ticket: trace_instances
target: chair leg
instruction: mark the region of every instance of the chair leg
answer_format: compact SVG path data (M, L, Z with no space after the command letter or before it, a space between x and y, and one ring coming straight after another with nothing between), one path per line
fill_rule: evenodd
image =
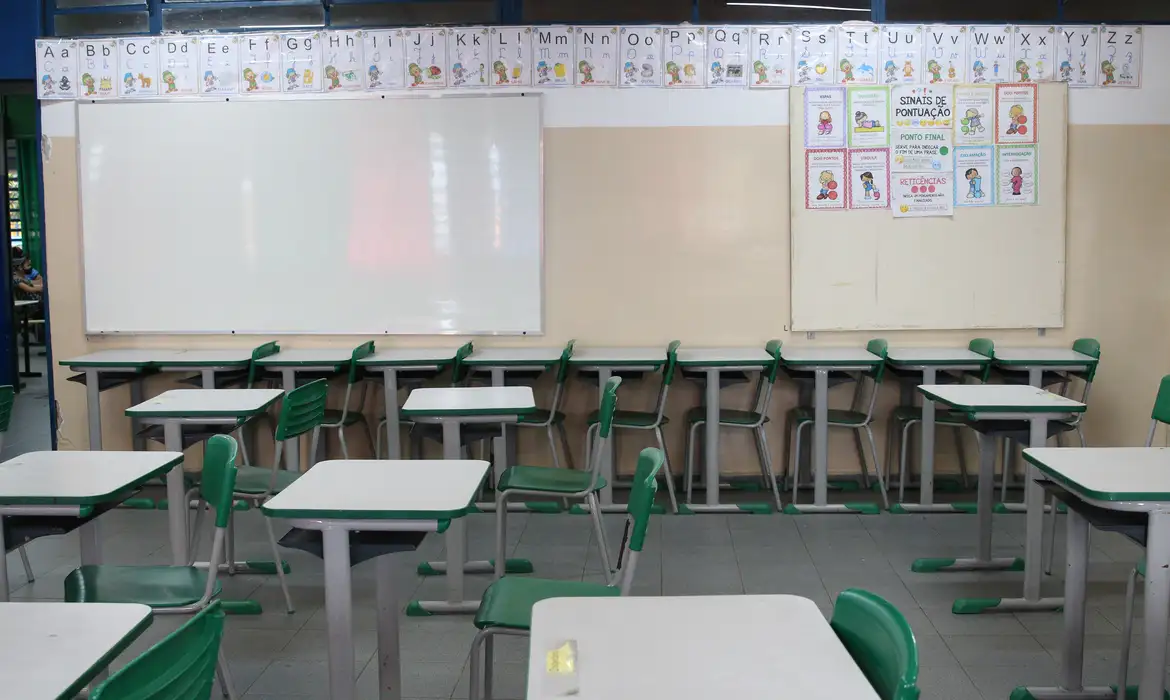
M550 423L546 428L546 435L552 458L554 468L560 469L561 465L555 438L552 425Z
M1088 446L1087 445L1084 433L1082 427L1078 424L1076 428L1076 432L1080 443L1080 447L1084 448Z
M899 444L899 502L905 502L905 495L906 479L908 468L908 447L909 433L916 421L907 421L903 427Z
M507 552L506 527L508 496L508 490L498 490L496 494L495 502L496 506L496 541L494 569L494 575L496 579L502 578L505 573Z
M382 441L384 433L384 429L383 426L387 424L387 420L381 420L376 428L375 451L375 459L382 459Z
M889 506L888 495L885 481L882 475L881 466L878 462L879 457L876 449L876 445L873 433L870 426L866 425L864 429L874 461L874 471L878 481L882 497L884 508L889 511Z
M483 661L480 647L483 646L484 640L489 633L487 629L478 632L474 638L470 653L470 671L469 694L470 700L480 700L482 696Z
M613 573L603 521L599 500L594 492L586 495L586 501L589 507L597 541L601 563L608 584Z
M378 458L374 436L367 421L363 420L359 422L362 427L367 438L368 444L374 452L373 455L374 460Z
M797 423L795 427L795 435L793 447L793 452L790 467L792 478L792 502L797 503L797 497L799 477L799 456L801 453L801 434L805 425L812 425L809 423Z
M35 582L35 578L33 573L27 553L24 545L20 545L18 549L26 577L26 581L29 583Z
M244 439L243 430L244 432L244 426L242 426L236 430L234 436L239 446L242 459L242 464L245 466L251 466L251 463L247 448L247 440Z
M769 488L769 479L766 464L767 460L764 453L764 450L759 441L759 436L757 429L753 429L753 441L757 454L761 478L761 484L765 489Z
M784 432L785 440L783 456L784 474L784 480L783 489L787 490L791 466L793 443L793 438L794 422L791 417L786 417Z
M661 427L655 427L654 430L659 446L663 453L663 475L666 481L671 508L671 512L678 513L679 511L673 474L670 465L667 447Z
M699 428L703 423L699 422L692 425L688 430L686 439L684 460L684 485L686 492L685 499L688 504L692 503L694 467L695 463L696 433Z
M899 424L891 411L887 424L886 446L883 463L885 467L885 477L887 484L892 484L891 477L891 471L893 463L896 458L895 451L897 428Z
M1011 442L1008 438L1003 439L1002 467L1001 490L1001 502L1007 503L1007 490L1011 474L1011 462L1010 458Z
M235 575L236 571L235 565L236 561L235 544L235 521L234 517L228 517L225 547L225 552L228 575ZM234 499L232 504L234 508ZM269 519L265 518L266 522Z
M1046 575L1051 575L1052 571L1054 556L1055 544L1057 505L1057 500L1054 495L1047 499L1050 508L1047 518L1046 547L1043 553L1043 559L1044 571Z
M204 501L200 500L197 503L196 514L191 526L188 541L188 565L192 565L197 557L197 552L200 542L203 515L206 507Z
M764 461L764 467L776 502L777 512L781 512L783 510L779 488L776 475L771 458L766 436L766 431L763 425L756 428L760 452Z
M265 517L264 520L269 541L273 556L279 583L286 602L286 610L288 614L293 614L295 611L288 588L282 560L279 551L271 522L271 518Z
M1134 609L1135 604L1137 571L1136 566L1128 573L1124 619L1122 634L1118 673L1117 700L1125 700L1126 694L1129 656L1131 647Z
M561 442L563 455L565 459L566 467L571 470L575 469L574 462L566 428L563 422L555 424Z
M862 483L862 487L867 490L870 488L870 481L860 432L854 429L853 434L855 446L859 461L860 473Z
M969 473L963 441L963 428L957 426L952 429L960 472L961 485L963 489L969 489Z
M492 700L494 693L493 685L494 675L494 634L489 634L485 636L483 647L484 649L483 690L483 696L484 700Z
M230 700L236 700L237 696L235 691L228 664L222 646L222 639L221 646L217 653L216 677L219 684L222 695Z
M339 426L337 429L337 434L343 458L347 460L349 459L348 449L345 437L345 431L344 426Z

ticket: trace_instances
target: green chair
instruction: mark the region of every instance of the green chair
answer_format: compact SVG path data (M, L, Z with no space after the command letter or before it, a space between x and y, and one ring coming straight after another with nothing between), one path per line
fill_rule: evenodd
M376 450L375 441L368 422L360 409L364 406L367 388L367 384L363 369L357 362L374 353L374 341L367 341L353 350L349 361L346 390L341 409L327 409L320 427L336 430L342 453L344 459L349 459L348 447L345 438L345 428L355 424L360 424L366 432L369 445ZM357 409L350 409L351 398L355 385L359 387L357 399Z
M886 471L886 480L889 484L889 472L895 456L893 452L897 449L897 457L899 465L899 502L905 502L906 475L908 471L907 459L908 453L907 445L911 428L922 422L922 406L898 406L892 411L888 422L889 432L887 436ZM963 488L967 488L969 476L965 453L962 442L962 431L970 427L964 413L957 411L935 408L935 426L952 428L959 465ZM975 338L969 342L968 350L993 360L994 356L994 344L992 340L984 338ZM988 361L981 371L966 376L973 376L981 383L986 384L992 372L992 362ZM900 434L900 440L896 437Z
M469 341L457 349L452 364L452 386L457 386L463 383L468 372L465 360L473 351L473 343ZM417 447L421 440L421 433L413 433L415 429L429 424L416 424L412 421L405 419L399 419L399 425L408 427L412 433L412 437L416 442L416 453L422 449ZM387 418L383 417L379 422L376 429L377 435L375 452L376 458L381 458L382 453L381 445ZM420 388L424 383L424 376L430 376L429 372L427 375L416 375L408 383L399 382L399 388L411 390L415 388ZM438 431L441 439L441 426Z
M629 595L638 559L643 548L656 491L658 473L665 463L665 454L656 448L646 448L640 453L630 496L623 549L618 562L618 570L609 575L605 584L580 581L553 580L518 576L505 576L493 582L484 594L473 622L479 630L471 647L470 699L490 698L492 690L493 644L495 635L529 636L533 606L542 600L567 597L613 597Z
M565 459L565 466L569 471L574 469L572 454L565 426L565 414L560 410L564 400L566 383L575 340L569 340L563 351L558 365L554 393L548 409L541 409L521 416L517 424L518 428L544 428L554 467L561 468L562 464L558 454L554 429L559 436Z
M859 589L847 589L837 596L830 625L882 700L916 700L921 696L917 684L919 667L917 646L914 635L903 615L892 605L878 595Z
M225 615L218 601L214 601L180 627L115 673L90 694L90 700L208 700L216 674L216 662L220 651Z
M607 484L600 473L602 458L609 442L616 401L617 390L622 381L619 377L612 377L603 388L597 444L592 451L588 471L528 466L513 466L506 469L499 480L496 491L496 547L495 570L496 579L503 577L506 558L506 528L507 502L512 495L534 495L555 496L565 500L583 500L588 505L593 522L603 568L607 573L611 570L609 554L597 492ZM563 358L562 365L567 366L567 358Z
M873 339L867 345L867 351L883 359L864 375L870 381L858 383L851 408L847 410L828 409L828 426L845 428L855 431L862 479L867 488L869 483L868 468L860 438L863 433L868 441L884 506L888 509L888 496L872 430L876 401L885 373L888 344L884 339ZM815 421L815 407L798 407L790 411L787 422L795 431L794 447L789 456L789 469L792 479L793 501L797 495L799 471L795 458L801 453L801 435L804 428L812 426ZM869 388L867 397L865 388L868 383Z
M773 358L773 362L761 371L756 387L752 410L747 411L719 408L719 427L748 429L753 431L761 474L766 484L770 484L776 503L777 511L782 510L781 499L775 473L772 464L764 427L770 420L768 412L773 389L780 372L781 363L780 352L782 343L778 340L771 340L766 345L766 350ZM693 473L696 460L694 452L698 441L698 432L706 423L706 406L697 406L688 411L686 418L689 426L686 443L684 479L687 504L692 503Z
M1130 572L1127 581L1125 609L1125 621L1122 632L1122 645L1119 666L1119 674L1118 689L1127 688L1127 675L1132 633L1137 580L1139 576L1144 579L1146 574L1146 562L1144 556ZM1145 446L1152 447L1159 425L1170 425L1170 374L1161 379L1151 415L1151 422Z
M213 509L215 516L215 530L208 570L204 571L194 566L142 566L86 565L73 570L64 581L65 602L86 603L138 603L150 606L156 614L188 614L206 609L222 590L217 577L225 555L227 535L233 512L233 494L237 481L236 457L238 444L231 436L221 435L210 438L205 449L200 494L201 500ZM228 668L220 651L219 670L226 695L232 696Z
M662 375L662 381L654 411L633 411L621 410L614 413L612 427L618 429L653 431L658 447L663 453L663 476L666 481L672 512L678 513L678 506L673 475L670 468L666 445L662 428L670 421L665 415L668 395L677 367L677 351L681 343L676 340L668 344ZM594 410L587 417L586 452L586 464L592 464L590 450L594 440L593 434L600 428L600 410Z
M8 429L10 425L14 404L15 390L12 385L1 385L0 390L0 450L2 450ZM22 543L17 548L25 573L27 582L32 583L35 579L25 547ZM0 552L0 556L4 556L5 552ZM7 581L2 583L7 586Z
M257 508L269 499L284 490L299 477L300 473L281 469L283 451L288 443L311 431L310 456L315 455L324 416L328 390L327 380L319 379L297 388L285 395L274 435L275 445L272 465L268 467L244 466L239 468L233 495ZM273 557L274 566L286 603L286 611L291 614L295 611L285 577L285 566L280 556L270 518L263 518ZM234 575L236 566L235 555L234 525L229 522L226 543L227 572ZM190 552L196 552L202 515L201 509L196 515Z

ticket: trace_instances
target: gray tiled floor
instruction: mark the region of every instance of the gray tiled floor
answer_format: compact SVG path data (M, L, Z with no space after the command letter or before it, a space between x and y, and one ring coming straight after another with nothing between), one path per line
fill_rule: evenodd
M949 607L955 597L1018 594L1020 573L913 574L908 566L915 557L961 555L970 551L975 519L966 515L887 515L875 516L832 515L782 516L654 516L633 592L637 595L788 593L812 598L828 616L836 593L847 587L864 587L883 595L902 610L919 638L923 698L930 700L1003 699L1020 683L1052 684L1058 672L1061 626L1060 613L954 616ZM297 612L287 616L273 577L238 576L224 582L227 597L250 597L265 605L263 615L229 617L225 642L240 694L253 700L326 698L326 645L321 562L300 552L287 552ZM404 691L407 698L467 697L467 655L474 632L468 617L403 618ZM1127 568L1141 555L1135 547L1117 537L1094 532L1086 670L1088 682L1111 683L1114 679ZM539 573L549 577L600 580L587 517L512 514L508 521L515 555L531 557ZM168 560L164 512L119 510L102 518L106 561L122 563L164 563ZM9 563L16 599L55 599L62 595L62 579L77 562L76 538L38 539L29 549L38 580L26 585L14 554ZM356 668L360 698L375 698L376 670L369 662L375 651L373 566L367 563L354 568ZM498 697L522 698L527 650L522 641L504 638L497 654ZM442 538L430 536L419 553L399 556L402 597L442 596L442 580L423 580L413 574L413 566L424 557L441 557ZM1020 514L996 517L996 555L1022 555L1024 519ZM267 557L258 513L239 513L240 558ZM471 553L483 556L491 547L493 517L479 514L470 518ZM179 618L161 617L114 665L120 665L181 623ZM468 594L477 597L489 581L485 576L469 577ZM616 543L621 521L615 516L606 523ZM1057 577L1044 583L1046 592L1060 593ZM1058 537L1057 572L1062 571L1062 540ZM784 641L778 638L777 653L784 654Z

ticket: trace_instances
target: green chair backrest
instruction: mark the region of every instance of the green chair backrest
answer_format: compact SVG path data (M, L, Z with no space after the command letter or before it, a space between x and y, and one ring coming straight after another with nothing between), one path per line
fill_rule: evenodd
M219 601L214 601L176 630L119 670L90 694L91 700L208 700L213 689L217 659L222 637L225 616Z
M623 380L619 377L611 377L607 382L602 391L599 414L599 437L606 440L610 437L613 418L615 412L617 393L618 388Z
M215 435L208 440L205 447L200 487L201 496L216 512L216 527L227 527L232 511L233 494L238 470L235 466L238 445L234 438L227 435Z
M558 366L556 378L557 387L563 386L567 379L570 362L575 344L575 340L571 339L567 343L562 353Z
M994 343L991 339L985 338L975 338L970 341L968 347L969 351L986 357L990 360L994 358ZM980 374L980 382L987 383L990 377L993 364L989 361L984 366Z
M319 379L289 392L285 394L276 430L276 441L280 442L303 434L317 427L323 422L328 390L327 380Z
M257 364L258 360L276 354L279 350L278 342L271 341L253 349L249 365L247 379L247 387L251 389L254 385L262 368Z
M1099 341L1092 338L1080 338L1073 342L1072 349L1076 352L1092 357L1099 360L1101 354ZM1085 371L1072 373L1087 383L1091 383L1094 379L1098 363L1093 363L1087 367Z
M919 693L917 685L919 667L916 641L912 631L902 614L892 605L877 595L860 589L849 589L840 593L836 600L831 622L832 628L882 700L917 700Z
M2 385L0 388L0 434L8 431L10 423L14 404L15 389L13 385Z
M361 367L357 362L374 353L374 341L370 340L360 345L352 351L349 363L348 376L348 384L352 386L357 383L362 376Z
M1159 424L1170 424L1170 375L1165 375L1160 382L1157 394L1154 403L1151 415L1151 423L1146 443L1147 448L1152 446L1156 431Z
M782 341L774 339L767 342L765 349L767 353L773 357L773 362L767 369L767 379L769 383L774 383L778 376L781 365L780 352L781 354Z
M657 448L645 448L640 452L627 507L627 519L622 549L618 563L618 569L612 582L620 587L622 596L629 594L636 568L638 558L643 548L657 489L657 478L665 459L663 452Z
M473 342L469 341L460 347L456 352L452 367L452 386L458 386L462 384L466 378L469 370L464 361L473 351Z
M885 339L876 338L869 341L866 347L867 351L882 358L882 361L873 367L869 374L876 384L880 384L883 379L886 366L886 360L888 353L888 343Z
M663 370L663 386L668 387L672 383L674 374L677 367L677 352L682 342L673 339L668 345L666 353L666 363Z

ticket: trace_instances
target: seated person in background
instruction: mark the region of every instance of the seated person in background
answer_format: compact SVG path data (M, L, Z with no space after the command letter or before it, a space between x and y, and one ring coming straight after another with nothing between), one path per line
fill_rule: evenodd
M12 277L17 299L25 299L40 300L44 285L44 277L32 267L30 259L25 257L12 257ZM19 249L14 247L14 251Z

